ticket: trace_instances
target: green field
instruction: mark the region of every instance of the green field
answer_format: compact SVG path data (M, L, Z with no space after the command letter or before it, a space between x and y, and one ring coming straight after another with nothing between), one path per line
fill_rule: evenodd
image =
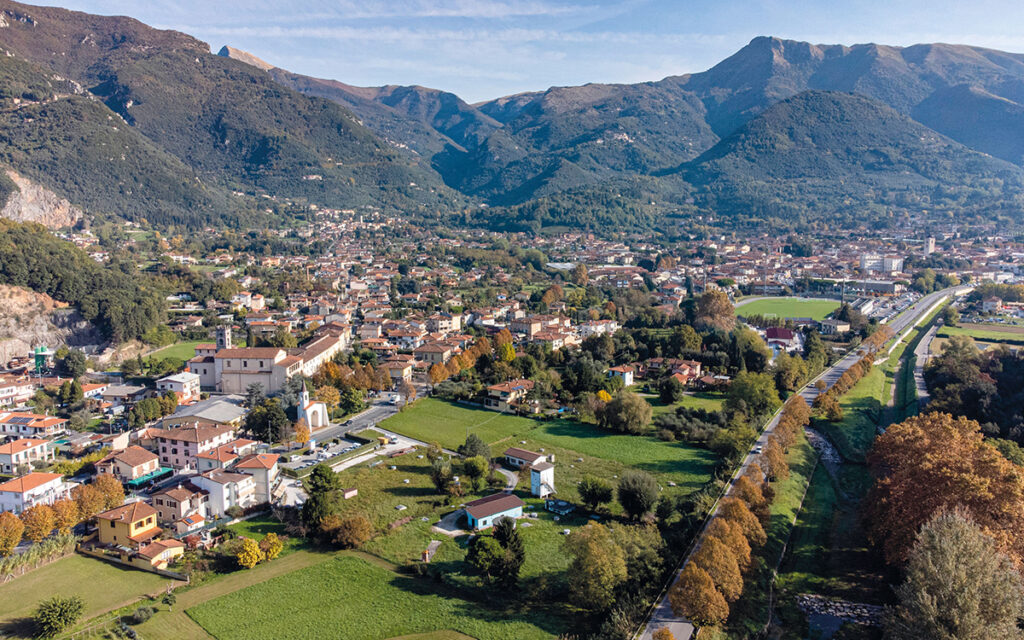
M563 622L549 613L507 614L483 608L461 598L437 583L395 573L352 556L341 556L336 559L293 572L189 608L187 614L212 635L221 640L243 639L259 637L309 640L321 638L368 640L445 630L455 630L480 640L546 639L556 637L565 630Z
M886 379L885 370L876 366L839 400L844 412L842 421L835 423L824 420L815 420L813 426L828 436L845 460L863 463L867 452L876 437L878 422L883 410L882 397Z
M284 556L309 546L304 538L293 536L288 536L285 531L285 526L268 514L259 516L230 525L226 527L240 536L254 539L259 541L269 533L276 533L284 543L280 556Z
M426 442L437 442L446 448L454 449L465 442L468 433L474 433L490 444L511 436L522 435L536 426L535 420L456 404L433 398L424 398L397 414L381 422L380 427Z
M1024 345L1024 332L1021 327L1013 327L979 328L979 324L970 326L956 327L943 326L937 331L937 336L944 338L955 336L968 336L979 342L992 343L1001 343L1015 345Z
M186 361L195 356L195 346L209 341L186 341L167 346L153 352L147 357L158 359L173 358Z
M786 318L807 317L817 320L822 320L830 313L840 306L839 302L834 300L808 299L786 297L753 300L736 308L736 314L742 316L759 315Z
M419 401L404 411L382 422L381 427L421 440L440 442L444 447L454 449L465 441L467 430L478 435L492 447L492 456L498 456L508 446L519 446L556 454L556 483L563 487L572 488L585 469L610 480L628 467L642 469L691 491L698 488L709 479L717 457L709 451L681 442L664 442L650 435L630 435L614 433L590 424L566 420L542 421L462 406L429 398ZM721 401L716 398L693 398L714 407ZM557 478L566 474L574 481L570 486ZM584 463L575 462L582 456Z
M158 575L139 570L124 568L93 558L77 555L72 555L26 574L0 586L0 622L8 624L15 623L14 636L22 636L17 620L31 614L39 602L55 595L68 596L79 595L85 602L84 620L122 606L147 594L159 593L172 581Z

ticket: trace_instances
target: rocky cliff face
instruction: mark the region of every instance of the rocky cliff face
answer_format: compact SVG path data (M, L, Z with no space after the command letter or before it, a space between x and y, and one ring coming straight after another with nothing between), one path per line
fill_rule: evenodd
M71 227L84 217L82 211L63 198L12 170L6 170L6 176L18 187L11 194L0 212L0 216L20 222L35 222L52 229Z
M0 284L0 365L17 356L25 356L33 346L44 345L53 348L63 345L80 348L103 344L103 338L97 329L76 311L44 294L39 294L23 288Z

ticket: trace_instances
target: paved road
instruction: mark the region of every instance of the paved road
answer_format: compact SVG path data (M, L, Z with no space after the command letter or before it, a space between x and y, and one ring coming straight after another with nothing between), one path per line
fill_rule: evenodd
M938 329L938 325L933 325L921 339L915 349L914 354L916 358L914 372L914 377L918 402L923 405L928 402L929 394L924 377L924 368L930 357L930 344L935 337Z
M653 612L647 624L638 636L642 640L652 640L653 632L667 626L678 640L689 640L695 631L693 624L673 614L666 593ZM925 316L932 307L947 296L969 289L969 287L955 287L926 295L919 299L904 313L887 323L893 329L894 333L898 334ZM848 369L863 357L863 350L857 349L848 354L801 389L799 393L810 405L817 396L819 392L815 385L818 380L825 380L828 389ZM778 424L782 413L776 413L768 423L734 475L732 481L743 475L756 460L759 454L754 452L760 450L768 441ZM686 557L681 568L685 566L699 545L695 545L690 555ZM734 488L731 480L724 495L730 496ZM717 503L712 516L718 512Z

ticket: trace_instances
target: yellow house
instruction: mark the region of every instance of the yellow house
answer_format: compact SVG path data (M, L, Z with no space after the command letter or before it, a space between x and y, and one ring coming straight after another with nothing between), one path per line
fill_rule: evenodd
M157 526L157 511L151 506L143 502L132 502L96 515L100 543L110 545L127 547L137 549L161 533L161 528Z

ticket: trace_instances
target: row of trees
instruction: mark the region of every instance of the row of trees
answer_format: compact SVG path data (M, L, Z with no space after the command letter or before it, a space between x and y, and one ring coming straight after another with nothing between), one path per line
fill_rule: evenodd
M800 430L810 421L810 410L802 396L794 396L784 406L780 420L761 455L733 485L731 495L721 500L717 512L705 531L698 547L669 592L669 600L674 612L701 625L711 625L723 622L729 616L729 603L739 599L744 586L743 574L752 569L753 551L764 545L767 539L764 527L770 515L769 507L774 495L768 482L784 479L790 473L784 452L798 439Z
M38 504L26 509L18 516L8 511L0 512L0 557L9 557L23 538L38 545L56 529L59 535L69 535L74 526L91 518L102 511L121 505L125 499L122 485L112 476L104 474L97 477L93 484L77 486L73 491L71 498L59 500L50 505Z
M490 339L485 336L479 338L467 349L461 353L454 356L446 363L434 363L427 372L432 384L437 384L457 375L462 371L474 367L482 356L491 356L493 350ZM503 329L495 338L498 359L502 362L508 363L515 359L515 352L511 342L512 338L507 329Z

